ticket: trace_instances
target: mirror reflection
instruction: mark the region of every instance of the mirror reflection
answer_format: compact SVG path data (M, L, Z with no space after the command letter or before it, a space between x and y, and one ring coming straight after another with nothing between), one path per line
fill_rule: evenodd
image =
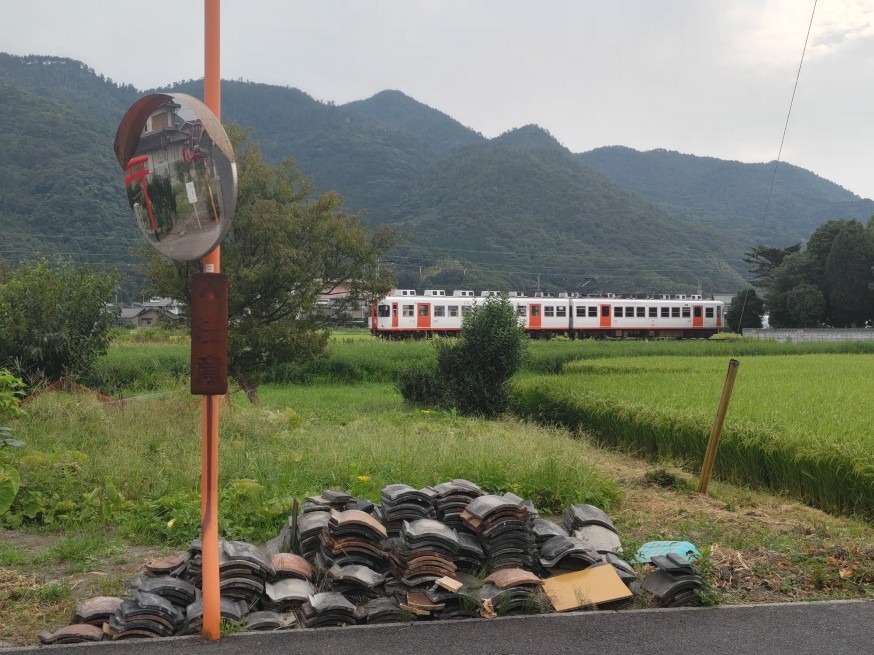
M135 103L123 120L116 139L116 151L123 164L126 191L137 225L151 245L163 254L175 260L188 260L200 258L218 245L229 227L236 198L236 171L228 139L217 119L199 100L179 94L154 94Z

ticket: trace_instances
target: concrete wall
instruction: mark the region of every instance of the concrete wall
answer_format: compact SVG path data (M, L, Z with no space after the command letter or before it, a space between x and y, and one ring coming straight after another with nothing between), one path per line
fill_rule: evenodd
M874 340L874 329L850 329L828 328L793 329L760 329L744 328L743 337L794 343L821 341L873 340Z

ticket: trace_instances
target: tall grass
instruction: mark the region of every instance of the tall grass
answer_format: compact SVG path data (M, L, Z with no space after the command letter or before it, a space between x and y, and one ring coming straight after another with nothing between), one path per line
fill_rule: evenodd
M813 355L802 357L748 357L741 362L714 472L723 479L765 487L794 495L821 508L874 517L874 438L870 431L869 399L874 391L874 355ZM562 376L522 376L513 387L513 410L522 416L575 429L583 428L596 434L601 441L631 449L650 457L686 460L692 468L700 466L729 361L724 358L663 357L650 359L630 358L571 363Z
M566 434L511 422L490 422L462 419L447 413L408 408L390 385L369 383L353 386L263 387L263 406L255 407L239 396L230 407L223 403L220 444L221 530L225 537L263 540L275 535L289 515L293 499L331 488L342 488L377 502L382 486L399 482L421 487L457 477L471 479L491 491L511 491L531 499L542 509L556 512L572 502L590 502L609 507L619 490L580 456L576 444ZM182 390L161 398L132 401L120 408L102 404L86 396L47 393L30 403L27 416L17 420L15 431L27 444L16 462L22 474L22 490L12 515L24 523L51 523L63 527L110 524L139 542L184 543L199 533L200 403Z

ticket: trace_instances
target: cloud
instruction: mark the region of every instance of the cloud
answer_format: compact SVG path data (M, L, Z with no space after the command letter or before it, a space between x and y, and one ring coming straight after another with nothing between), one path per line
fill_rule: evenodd
M742 5L726 2L723 19L728 33L733 34L722 62L729 66L770 70L797 67L814 4L812 0L801 2L797 0L773 0L769 2L755 2ZM805 59L810 60L830 57L862 39L874 39L874 7L866 0L830 0L817 2Z

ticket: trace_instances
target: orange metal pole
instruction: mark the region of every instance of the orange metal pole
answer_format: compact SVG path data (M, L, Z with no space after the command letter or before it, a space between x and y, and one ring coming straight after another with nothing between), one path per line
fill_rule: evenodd
M202 569L203 621L201 635L206 640L218 640L220 636L220 587L218 541L218 440L219 430L218 397L211 395L203 397L202 431L202 471L201 484L203 565ZM204 102L220 120L220 0L204 0L205 30L205 53ZM217 247L203 258L203 271L209 273L220 273L220 248Z

